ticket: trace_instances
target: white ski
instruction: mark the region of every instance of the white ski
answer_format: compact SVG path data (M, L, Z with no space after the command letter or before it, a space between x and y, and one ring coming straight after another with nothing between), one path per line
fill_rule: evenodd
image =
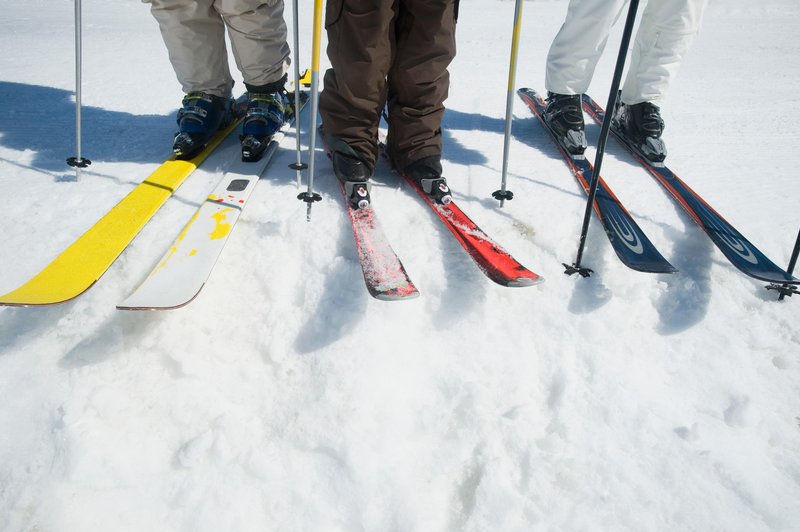
M279 145L295 120L286 123L272 138L261 159L255 162L244 162L238 159L229 168L224 177L200 207L147 277L136 290L116 307L122 310L163 310L179 308L191 302L199 293L208 279L231 232L261 175L269 164Z

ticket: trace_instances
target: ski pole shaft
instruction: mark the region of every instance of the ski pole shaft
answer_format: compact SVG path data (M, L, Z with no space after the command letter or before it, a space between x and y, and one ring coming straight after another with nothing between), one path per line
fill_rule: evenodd
M588 272L588 270L581 268L581 263L597 189L600 179L600 175L605 147L618 94L619 87L638 8L639 0L631 0L627 16L608 99L607 110L602 125L597 148L593 174L584 215L578 250L572 270Z
M67 164L75 168L76 174L76 180L80 180L80 170L91 164L91 160L85 159L81 156L81 122L82 94L81 90L82 84L82 50L81 46L82 38L81 29L82 25L81 16L81 0L75 0L75 67L76 89L76 156L67 159Z
M792 275L798 259L798 255L800 255L800 230L796 239L796 240L792 254L788 265L787 272L790 276ZM782 291L780 297L779 295L779 300L784 300L786 293Z
M300 106L300 77L298 57L300 56L299 51L299 15L298 0L293 0L293 21L294 37L293 41L294 47L294 95L295 119L296 157L296 162L289 166L296 171L296 187L301 188L302 171L307 167L302 161L299 114Z
M793 251L790 260L787 270L787 273L792 274L797 262L798 256L800 253L800 231L799 231Z
M75 73L76 79L76 158L81 159L81 136L82 76L82 35L81 0L75 0L75 44L76 58L75 65L76 69ZM76 171L79 178L80 168L76 166Z
M506 199L511 200L514 194L507 190L507 179L513 109L515 81L515 76L517 64L518 50L522 12L522 0L516 0L509 67L506 108L503 155L501 181L501 189L492 195L500 201L500 207L502 208Z
M321 200L320 195L313 192L315 157L317 126L317 119L319 95L318 89L319 81L320 46L322 22L322 0L315 0L314 9L312 51L312 71L311 80L310 133L308 164L308 184L307 191L299 195L297 198L307 202L307 220L310 220L311 209L313 202Z

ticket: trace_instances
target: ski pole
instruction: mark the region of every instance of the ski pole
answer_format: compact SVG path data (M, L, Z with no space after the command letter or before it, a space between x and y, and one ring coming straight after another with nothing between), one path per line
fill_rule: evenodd
M576 259L572 266L565 264L565 273L569 275L578 273L583 277L588 277L593 270L580 266L587 236L593 206L600 177L601 167L607 138L609 133L613 111L615 107L620 83L639 3L639 0L630 0L629 8L626 20L608 99L607 110L602 125L597 148L593 174L588 195Z
M66 161L68 165L75 168L76 174L76 180L80 180L80 169L87 167L91 164L91 161L81 156L81 73L82 69L81 58L82 54L81 45L81 25L81 0L75 0L75 63L76 85L76 156L67 158Z
M798 257L800 253L800 231L799 231L793 251L787 269L787 273L791 276L796 265ZM780 290L779 300L783 300L787 294L791 296L792 293L798 293L794 287L790 285L784 285L783 290Z
M308 186L307 191L298 195L298 199L307 202L307 220L310 221L311 208L314 202L321 200L321 196L313 191L315 152L317 125L318 102L319 96L318 90L319 80L320 45L322 21L322 0L315 0L314 7L314 12L312 50L311 100L310 117L310 128L309 132L310 136L308 161Z
M516 70L522 11L522 0L516 0L512 38L508 79L508 86L506 106L505 125L503 157L501 180L501 188L492 194L494 198L500 201L500 207L503 208L505 200L509 200L513 199L513 192L507 190L507 177L510 142L513 108L515 81L515 74Z
M293 0L293 19L294 38L293 42L294 46L294 97L295 119L296 155L296 162L288 166L296 171L296 183L299 189L301 185L301 180L302 170L306 169L307 165L302 162L301 147L299 114L300 106L300 78L298 56L299 58L299 41L298 0Z

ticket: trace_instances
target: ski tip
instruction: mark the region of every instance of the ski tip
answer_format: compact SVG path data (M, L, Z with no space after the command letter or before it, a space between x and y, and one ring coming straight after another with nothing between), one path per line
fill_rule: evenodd
M545 279L541 276L535 277L537 278L521 277L510 280L505 286L512 287L525 287L537 285L543 283Z
M0 296L0 306L13 307L40 307L60 305L70 302L82 295L95 285L96 279L84 285L75 273L75 268L71 271L77 284L67 286L67 279L60 279L60 292L51 292L51 286L47 282L43 284L39 279L58 261L54 261L36 276L25 284L12 291ZM55 271L51 275L59 272Z
M205 284L204 282L191 297L183 300L178 299L164 300L157 302L147 298L136 297L136 292L120 303L116 305L116 310L129 311L156 311L175 310L186 306L197 298Z
M656 261L639 263L630 261L617 254L623 264L632 270L643 273L656 274L664 274L671 275L680 273L680 270L664 259Z
M173 310L181 308L187 305L194 300L194 296L192 299L183 303L168 305L161 305L155 304L147 305L127 304L124 302L116 305L116 310L127 311L149 311L151 312L156 311Z
M390 292L380 292L372 295L374 298L383 301L397 301L410 300L418 298L420 294L418 291L414 290L415 291L403 292L398 292L394 291Z
M365 278L367 285L367 289L370 295L376 299L383 301L399 301L418 298L420 294L416 286L407 277L404 281L380 283L373 280L369 280Z

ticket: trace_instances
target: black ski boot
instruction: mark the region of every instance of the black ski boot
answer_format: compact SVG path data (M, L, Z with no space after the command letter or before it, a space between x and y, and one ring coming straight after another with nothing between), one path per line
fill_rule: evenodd
M179 131L174 138L173 151L178 159L190 159L197 155L208 143L216 132L230 124L233 116L233 100L200 92L191 92L183 98L182 107L178 112L177 120L179 127Z
M442 175L442 168L439 156L428 156L413 162L403 169L403 174L412 180L421 187L424 192L436 203L446 205L452 201L452 195L445 178Z
M543 114L544 120L553 132L564 149L574 158L582 159L587 145L581 99L581 95L565 95L548 92L547 104Z
M369 180L372 174L372 170L365 161L358 157L352 149L348 149L349 153L345 153L342 151L334 151L332 155L332 162L335 175L344 186L346 196L353 209L362 209L367 207L371 204L370 190L371 186Z
M666 146L661 137L665 126L658 106L650 102L643 102L631 105L623 104L618 100L612 120L612 126L624 137L645 157L650 161L658 165L662 164L667 154Z
M273 136L291 116L293 110L288 100L286 92L283 88L284 79L276 83L263 87L254 87L248 86L248 106L244 120L241 141L243 161L252 162L260 159Z

